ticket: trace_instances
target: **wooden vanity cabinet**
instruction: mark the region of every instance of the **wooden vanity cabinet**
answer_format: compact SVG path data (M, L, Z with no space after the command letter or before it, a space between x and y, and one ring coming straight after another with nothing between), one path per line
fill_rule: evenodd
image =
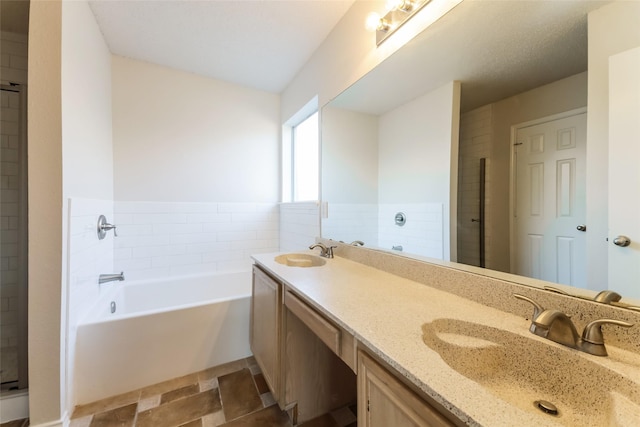
M358 427L441 427L454 425L438 411L399 380L388 370L363 351L358 351Z
M355 351L353 335L347 333L309 305L297 295L285 288L284 295L285 309L283 313L285 340L285 355L283 364L285 373L283 391L285 401L289 404L296 402L290 414L294 425L305 422L332 411L355 403L357 399L357 382L354 370L356 363L347 364L351 361L348 354L355 355Z
M294 426L358 401L358 427L438 427L454 425L429 403L395 376L391 370L362 350L356 350L357 344L354 336L337 325L280 282L254 264L251 307L250 336L251 349L269 387L280 408L288 411Z
M356 401L355 352L355 341L352 335L346 334L299 298L287 290L285 286L254 264L251 306L250 335L251 350L279 407L288 411L294 425L304 422ZM350 364L343 363L343 359L347 360Z
M253 270L250 329L250 344L253 354L276 401L281 402L281 373L280 364L282 325L282 285L254 264Z

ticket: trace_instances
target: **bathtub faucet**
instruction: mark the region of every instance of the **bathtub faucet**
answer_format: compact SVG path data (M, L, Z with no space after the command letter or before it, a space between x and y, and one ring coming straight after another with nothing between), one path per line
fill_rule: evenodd
M125 279L123 271L119 274L100 274L99 277L99 284L101 284L113 281L124 281Z

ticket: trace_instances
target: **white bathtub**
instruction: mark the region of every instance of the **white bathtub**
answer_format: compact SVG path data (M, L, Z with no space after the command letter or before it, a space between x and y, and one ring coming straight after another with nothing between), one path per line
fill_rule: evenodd
M251 285L251 271L215 275L182 277L151 281L108 283L113 288L105 293L89 317L78 326L76 345L74 383L75 404L87 403L249 356L249 320ZM111 313L112 302L115 303L115 312Z

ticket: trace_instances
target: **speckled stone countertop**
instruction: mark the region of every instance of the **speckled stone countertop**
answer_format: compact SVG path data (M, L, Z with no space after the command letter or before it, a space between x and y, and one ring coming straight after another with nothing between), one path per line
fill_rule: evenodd
M307 268L291 267L274 262L277 253L254 255L253 259L335 323L354 335L357 340L465 424L489 426L536 426L575 425L577 415L581 425L629 425L630 420L640 426L640 354L608 345L610 357L597 357L573 350L531 334L528 330L530 323L523 317L479 303L342 257L329 258L324 266ZM525 347L531 342L532 353L550 350L554 363L566 364L564 383L572 382L576 394L595 394L592 382L606 382L585 372L584 366L595 367L595 372L613 373L619 380L614 391L606 389L597 396L584 396L585 414L571 414L563 417L563 402L554 402L560 408L560 416L556 417L545 414L535 408L527 387L480 383L469 378L450 366L425 340L426 331L433 320L453 319L463 324L468 322L483 328L497 328L513 341L508 345ZM539 366L541 375L547 375L551 370L542 363L526 361L533 366ZM589 413L595 405L602 405L602 416L592 417ZM543 391L533 390L533 396L548 400ZM498 360L483 358L481 364L502 363ZM529 357L529 350L517 352L523 358ZM574 406L583 400L570 398ZM506 383L517 383L520 379L514 378ZM522 393L522 402L518 401L518 393ZM460 350L464 351L466 344L462 343ZM523 375L537 375L534 371Z

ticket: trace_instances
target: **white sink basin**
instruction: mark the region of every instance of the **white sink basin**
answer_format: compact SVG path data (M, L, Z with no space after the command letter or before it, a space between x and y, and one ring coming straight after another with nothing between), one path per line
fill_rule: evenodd
M291 253L277 256L273 259L278 263L292 267L317 267L322 266L326 264L326 260L316 255L301 253Z

